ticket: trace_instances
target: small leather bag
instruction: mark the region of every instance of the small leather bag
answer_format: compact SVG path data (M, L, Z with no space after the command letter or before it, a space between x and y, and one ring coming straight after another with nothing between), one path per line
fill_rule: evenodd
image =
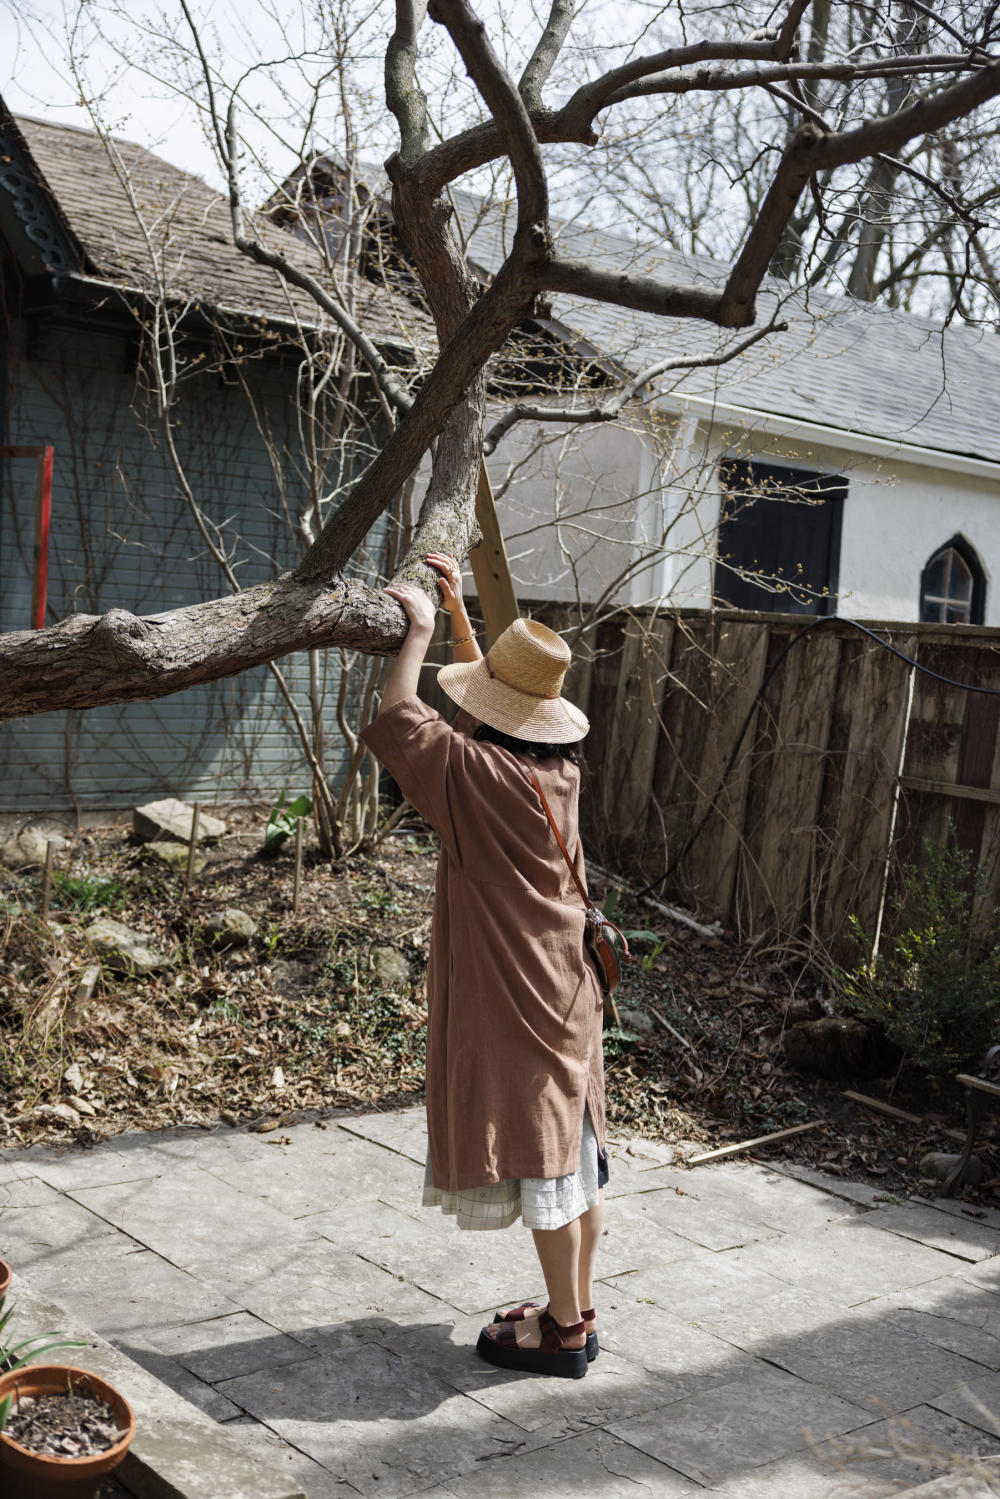
M585 887L580 879L539 784L533 773L528 772L529 778L540 800L576 887L586 906L585 945L593 960L605 999L605 1012L616 1025L620 1023L614 996L621 977L621 958L628 958L630 954L627 940L618 927L611 923L590 899Z

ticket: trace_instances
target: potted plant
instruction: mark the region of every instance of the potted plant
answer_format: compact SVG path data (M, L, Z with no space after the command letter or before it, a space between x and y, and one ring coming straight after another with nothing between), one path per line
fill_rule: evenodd
M0 1307L2 1307L3 1300L9 1288L12 1272L10 1265L5 1261L0 1258Z
M93 1499L101 1480L123 1460L136 1430L134 1413L122 1395L95 1373L62 1365L28 1365L0 1376L0 1491L22 1499Z
M104 1476L122 1461L135 1431L134 1415L124 1398L96 1374L63 1365L35 1364L29 1362L60 1348L78 1348L86 1345L52 1332L13 1342L10 1335L14 1306L5 1306L6 1296L0 1293L0 1493L21 1499L91 1499ZM0 1260L0 1288L10 1284L9 1267Z

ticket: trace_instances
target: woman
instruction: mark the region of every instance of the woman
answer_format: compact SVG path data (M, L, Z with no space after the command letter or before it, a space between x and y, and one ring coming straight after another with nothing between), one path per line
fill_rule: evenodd
M559 694L571 652L557 635L534 621L517 620L482 657L462 601L460 570L450 555L431 553L451 623L455 663L439 670L440 686L463 710L452 727L417 697L418 677L434 628L435 608L423 591L405 583L386 590L405 610L411 625L386 686L378 716L362 736L441 839L428 972L427 1103L429 1150L423 1203L455 1215L460 1228L502 1228L520 1217L532 1231L548 1295L547 1309L528 1303L499 1316L479 1335L478 1351L494 1365L578 1378L598 1351L592 1285L605 1182L601 984L584 948L584 908L530 776L535 776L580 875L585 873L576 817L580 776L577 745L589 728L585 716Z

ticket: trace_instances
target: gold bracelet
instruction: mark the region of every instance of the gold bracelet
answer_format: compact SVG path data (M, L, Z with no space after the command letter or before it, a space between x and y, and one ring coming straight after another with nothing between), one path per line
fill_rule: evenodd
M473 633L459 639L452 639L450 643L453 647L470 643L476 640L477 636Z

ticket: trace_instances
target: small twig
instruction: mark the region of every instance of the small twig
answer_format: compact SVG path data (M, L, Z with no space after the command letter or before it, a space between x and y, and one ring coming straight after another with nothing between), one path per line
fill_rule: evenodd
M694 1166L727 1157L754 1148L772 1144L785 1139L790 1138L823 1126L824 1121L815 1121L788 1128L716 1149L688 1159L687 1166Z
M49 915L51 896L54 855L54 845L52 840L47 840L43 879L41 914L41 920L46 921Z
M690 1041L685 1037L652 1005L647 1006L649 1011L674 1037L680 1043L694 1053L696 1049Z
M197 846L201 806L196 802L193 807L185 877L185 891L190 891L193 878Z
M303 857L303 825L304 821L301 817L297 819L296 828L294 877L292 910L294 915L298 913L299 908Z
M850 1100L873 1111L899 1121L925 1127L930 1122L923 1117L910 1113L878 1099L849 1090L844 1090L844 1096ZM964 1132L941 1126L940 1133L950 1139L961 1143L965 1142L966 1136Z

